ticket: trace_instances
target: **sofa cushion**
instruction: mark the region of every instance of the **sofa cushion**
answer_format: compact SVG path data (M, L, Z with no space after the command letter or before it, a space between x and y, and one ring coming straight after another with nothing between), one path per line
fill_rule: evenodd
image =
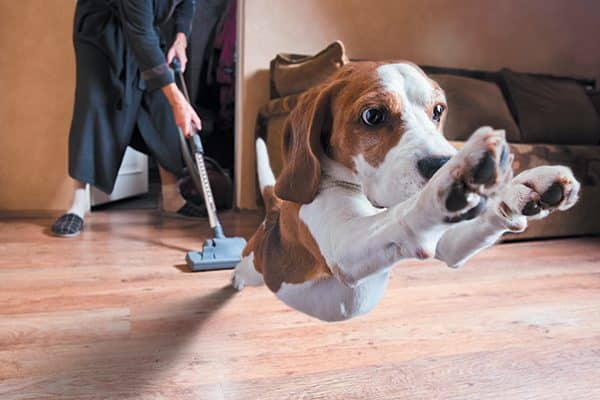
M519 129L510 112L500 89L495 83L453 75L439 74L429 74L431 78L438 82L445 92L448 106L448 113L444 131L446 137L450 140L466 140L477 128L487 125L497 129L505 129L509 142L519 142L521 138Z
M581 183L583 187L580 193L580 199L576 205L567 211L554 213L546 219L530 221L527 229L524 233L505 236L504 240L521 240L530 238L553 237L560 237L576 235L592 234L600 232L600 220L597 216L598 202L600 198L600 153L596 146L574 146L539 144L512 144L511 151L515 157L513 168L516 174L524 170L545 165L564 165L570 167L576 177Z
M600 118L588 96L583 86L571 80L538 77L503 69L502 73L502 86L514 116L520 127L522 142L527 143L543 143L581 145L598 144L600 140Z
M314 56L300 56L289 54L278 54L275 59L271 61L271 98L280 97L300 93L308 89L321 83L336 72L339 68L348 62L343 43L340 41L336 41Z

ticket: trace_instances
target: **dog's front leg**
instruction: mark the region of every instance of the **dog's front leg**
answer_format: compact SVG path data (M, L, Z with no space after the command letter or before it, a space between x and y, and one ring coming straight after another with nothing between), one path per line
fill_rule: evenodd
M411 230L403 219L415 209L416 197L387 210L379 210L371 206L363 195L350 196L342 190L332 189L322 193L310 204L301 207L300 217L305 222L319 246L320 251L336 278L347 286L354 287L360 284L365 278L387 269L401 258L413 256L406 245L409 240L415 245L420 239L409 233Z
M509 184L504 187L497 197L491 198L484 214L473 220L461 223L446 231L438 243L436 250L436 258L444 262L451 267L458 267L462 265L471 257L480 251L494 244L505 232L521 232L525 230L529 219L540 219L545 217L554 210L565 210L573 206L577 202L580 185L569 168L560 166L545 166L527 170L516 176Z
M321 253L338 279L350 286L358 285L363 279L388 269L401 258L428 258L434 255L439 238L454 224L477 215L483 210L483 198L496 190L509 174L508 159L508 149L503 132L485 128L474 133L462 149L434 175L422 191L402 203L381 212L366 204L364 197L357 196L351 197L331 190L321 193L312 203L302 207L300 213L320 247Z
M434 233L436 225L425 228L427 220L418 216L417 205L418 196L386 210L376 210L364 198L352 197L342 197L333 190L326 193L320 194L314 202L301 208L300 215L309 228L320 248L321 253L335 276L347 286L356 287L363 279L389 268L399 259L409 257L426 257L426 251L422 248L426 238ZM421 230L417 236L412 226L419 226Z

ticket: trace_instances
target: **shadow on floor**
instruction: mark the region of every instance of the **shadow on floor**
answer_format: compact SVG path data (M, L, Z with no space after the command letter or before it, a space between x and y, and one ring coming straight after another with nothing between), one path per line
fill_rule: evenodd
M155 240L147 237L141 237L129 234L122 234L116 233L115 236L119 238L131 241L136 241L145 243L160 247L166 248L172 250L179 251L183 253L188 253L186 252L191 251L194 249L191 249L171 244L165 243L159 240Z
M173 302L167 307L173 310L173 315L160 319L136 321L133 317L129 336L82 347L83 351L75 360L69 360L60 366L61 373L44 379L35 390L43 397L48 396L65 399L110 398L145 398L144 394L159 395L157 388L173 382L166 382L164 376L167 372L170 381L178 374L171 369L176 365L184 369L198 360L190 359L191 354L185 351L189 344L200 336L203 326L214 314L232 299L236 292L232 287L227 286L192 300ZM144 324L155 324L145 330Z

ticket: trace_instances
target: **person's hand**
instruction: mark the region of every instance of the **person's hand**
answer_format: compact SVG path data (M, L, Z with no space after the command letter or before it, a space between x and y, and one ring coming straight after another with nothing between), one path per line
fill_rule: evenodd
M194 133L194 129L197 130L201 130L201 121L199 117L195 111L192 107L186 100L180 92L181 100L183 101L179 101L174 105L172 105L173 114L176 124L181 130L185 137L188 138Z
M176 124L181 130L185 137L188 138L194 133L194 129L201 130L201 121L194 109L187 101L184 96L174 83L167 85L162 89L170 104Z
M173 44L167 53L167 64L170 65L175 57L179 59L181 66L182 73L186 70L187 59L186 51L187 45L187 39L184 33L177 33L175 40Z

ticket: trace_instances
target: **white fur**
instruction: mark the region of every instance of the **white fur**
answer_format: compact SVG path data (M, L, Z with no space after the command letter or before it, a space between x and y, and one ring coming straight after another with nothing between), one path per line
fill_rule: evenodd
M402 105L402 116L405 130L398 144L388 152L383 162L376 167L370 165L360 153L354 159L355 165L359 179L363 182L365 193L371 202L386 207L395 204L408 198L422 188L426 181L419 173L416 167L417 161L425 157L438 156L452 156L457 152L443 136L426 111L427 105L439 98L441 102L445 100L443 94L435 90L431 83L413 66L409 64L388 64L378 68L377 72L384 87L399 98Z
M255 269L254 264L254 255L255 254L251 253L242 259L237 265L232 276L232 286L238 290L242 290L246 286L259 286L264 283L262 275Z
M443 216L450 216L454 214L445 210L437 194L452 183L456 169L465 164L472 167L478 159L472 155L487 151L490 141L488 132L480 129L451 161L444 166L424 188L407 200L387 209L375 209L363 193L332 185L332 180L339 179L332 170L326 170L327 176L321 183L322 190L312 203L301 206L300 218L306 224L317 243L334 276L319 284L308 282L301 285L288 285L277 293L278 297L291 306L308 314L327 321L345 319L365 312L374 307L381 298L389 272L396 262L404 258L419 258L435 256L452 267L458 267L479 251L494 244L506 231L521 231L526 227L527 217L517 214L506 216L500 212L499 203L509 199L511 189L520 184L518 176L505 186L500 195L490 199L489 206L481 216L472 220L453 224L443 223ZM576 183L568 168L561 167L549 167L555 174L548 174L545 170L533 169L528 175L538 180L540 188L548 188L557 178L557 173ZM348 303L355 305L354 309L361 312L347 313ZM525 206L526 202L513 205L520 210ZM469 208L478 203L478 199L464 208ZM344 170L338 164L336 171ZM505 185L501 179L499 185Z
M258 138L255 145L256 147L257 173L259 182L259 186L261 191L266 187L275 185L275 178L271 168L266 145L263 139Z
M455 181L465 181L478 161L487 153L495 154L497 161L505 143L505 133L485 127L476 131L459 152L446 141L424 111L425 105L438 94L433 87L413 66L406 64L393 64L380 67L378 72L385 87L402 98L404 123L407 128L402 138L378 167L371 166L361 154L354 158L357 173L326 157L321 159L322 177L318 194L312 202L300 207L300 218L308 227L332 273L333 277L297 284L283 284L276 294L286 304L307 314L326 321L343 320L368 312L380 301L387 285L390 270L400 259L436 257L453 267L461 266L469 257L496 242L504 232L525 230L528 218L520 214L529 200L537 198L556 181L565 182L565 199L551 209L567 209L576 202L579 185L567 167L541 167L526 171L514 178L510 167L489 187L469 186L468 203L463 209L451 212L445 208L445 200ZM416 164L421 156L454 155L428 182L418 175ZM241 289L245 284L262 284L253 265L253 256L249 255L237 266L233 280L235 286ZM447 224L446 219L459 215L479 203L481 196L489 197L487 209L474 220ZM260 186L272 181L264 141L256 144Z
M433 101L437 93L433 91L431 84L421 71L411 64L405 63L397 63L395 64L387 64L379 67L377 70L381 81L388 90L400 96L403 100L407 100L422 107Z
M284 283L276 294L278 298L291 307L302 311L314 317L327 321L337 321L349 319L368 312L376 306L385 292L389 278L389 274L385 272L370 276L359 287L351 288L343 284L334 277L297 284L288 284Z

